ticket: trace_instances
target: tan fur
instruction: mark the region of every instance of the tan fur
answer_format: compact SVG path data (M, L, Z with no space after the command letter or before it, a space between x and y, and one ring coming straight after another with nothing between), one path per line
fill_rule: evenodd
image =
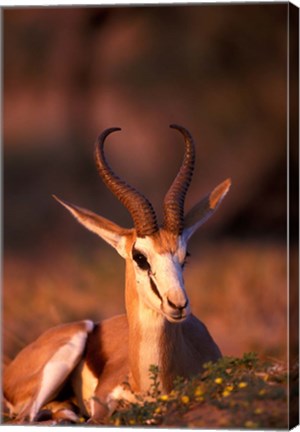
M146 308L142 305L136 280L133 261L131 256L133 244L137 241L135 230L126 230L123 240L122 253L126 258L126 280L125 293L126 315L119 316L100 322L88 336L84 358L73 373L72 379L78 402L84 412L96 419L104 419L115 406L114 395L121 392L115 390L121 386L124 390L123 394L126 395L127 390L144 393L149 390L149 366L157 362L160 369L161 390L165 392L169 391L176 376L189 377L201 371L204 362L216 360L221 354L206 328L196 317L190 314L185 321L173 324L159 313ZM33 390L38 388L42 369L53 353L62 345L67 342L73 332L83 327L82 322L51 329L22 351L11 364L4 375L5 395L9 402L14 405L16 413L21 410L20 405L24 406L35 397ZM162 229L151 237L151 244L156 254L175 255L180 247L180 238ZM90 383L93 376L97 380L96 389Z
M144 393L149 390L149 367L154 364L160 368L159 377L162 392L169 392L176 376L189 377L201 371L204 362L216 360L221 354L203 323L190 313L190 306L184 285L182 272L188 240L197 229L215 210L229 189L230 180L225 181L193 208L183 222L183 201L190 179L194 162L192 138L184 128L172 125L184 135L186 144L186 153L191 155L189 164L180 169L180 174L171 187L165 202L165 219L164 228L158 229L153 209L149 202L140 194L116 177L102 157L104 173L100 172L106 183L131 212L135 223L135 229L125 229L90 211L67 203L55 197L82 225L98 235L114 248L126 261L126 279L125 294L126 314L109 319L97 324L91 333L90 325L83 321L51 329L19 353L4 372L4 395L12 410L22 416L35 415L43 401L54 398L62 387L68 373L81 410L100 422L115 409L118 397L133 399L131 391ZM76 331L89 333L86 341L80 337L76 345ZM102 149L105 137L117 128L111 128L102 134ZM55 386L51 386L52 375L56 377ZM134 198L142 208L131 203ZM178 209L174 214L173 205ZM52 388L47 394L47 386ZM70 364L74 370L71 375ZM176 198L180 202L171 202ZM77 353L82 358L77 360ZM66 357L71 357L69 364Z
M176 251L178 247L178 236L165 230L163 228L153 235L153 244L155 251L159 254L169 253L174 254Z
M160 353L162 368L160 377L165 391L169 391L174 380L177 375L186 376L190 376L201 371L203 363L209 360L215 360L221 356L219 349L209 334L205 326L195 317L191 314L183 323L173 324L157 314L155 319L162 322L162 326L158 334L155 342ZM144 358L143 354L138 350L141 343L142 328L150 323L139 322L137 313L139 306L138 290L134 276L132 261L126 262L126 303L129 326L129 356L130 368L134 382L134 389L138 391L146 391L147 389L140 386L139 372L138 368L142 366ZM153 236L153 245L156 252L160 254L169 253L174 254L178 247L178 237L162 229ZM145 365L142 369L148 371L150 365ZM151 349L155 350L157 348L152 344ZM128 249L132 248L131 244Z
M128 259L126 263L126 285L125 292L127 320L125 316L115 318L101 323L102 328L96 327L93 333L89 335L87 352L85 360L86 364L92 363L93 352L101 353L101 357L106 363L100 373L98 386L95 392L96 398L101 403L95 404L96 410L93 416L100 417L108 414L108 409L105 405L108 396L118 384L128 381L132 390L138 392L146 392L149 388L150 381L145 380L145 374L149 374L149 364L145 355L140 348L145 343L149 343L150 339L145 341L141 338L147 334L147 327L150 332L154 329L158 333L151 333L151 344L150 349L159 353L161 371L160 378L162 385L162 390L167 392L171 389L173 381L178 375L186 377L191 376L201 371L204 362L216 360L221 354L206 328L197 318L191 315L184 322L176 324L170 323L158 313L152 312L152 322L146 322L139 317L140 303L134 272L132 260ZM178 238L162 230L154 236L156 252L164 253L176 251ZM127 239L126 249L129 253L135 240L134 236ZM153 326L155 319L159 327ZM97 359L98 364L104 361ZM148 383L147 387L142 385Z
M231 181L230 179L226 179L226 180L216 187L212 192L209 197L209 204L210 208L214 210L222 199L229 189L231 185Z
M126 315L121 315L103 321L95 326L94 331L89 335L86 346L86 353L84 361L85 365L95 377L99 380L95 390L95 394L90 394L83 403L87 412L91 412L90 404L91 398L95 397L93 413L96 418L107 415L108 410L106 404L109 393L119 384L128 379L129 368L128 363L128 324ZM79 401L82 397L80 389L85 385L83 381L85 377L82 373L82 364L75 372L73 379L76 383L75 388Z
M43 369L57 351L64 345L69 342L70 338L77 332L85 332L88 330L86 321L81 321L70 324L63 324L48 330L33 342L24 348L4 370L3 381L3 391L5 399L9 402L11 409L15 412L19 412L26 408L30 401L34 400L38 393L40 388Z

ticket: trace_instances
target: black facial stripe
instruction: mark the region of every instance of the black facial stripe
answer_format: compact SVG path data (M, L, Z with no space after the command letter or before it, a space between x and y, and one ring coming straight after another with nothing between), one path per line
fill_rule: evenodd
M150 280L151 288L155 295L162 301L162 298L157 288L155 283L151 277L150 276Z

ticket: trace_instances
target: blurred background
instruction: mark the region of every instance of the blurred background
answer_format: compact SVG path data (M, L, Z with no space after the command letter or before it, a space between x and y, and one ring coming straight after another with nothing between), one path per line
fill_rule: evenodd
M17 8L3 10L3 66L4 267L3 314L2 322L4 361L8 361L27 343L51 326L64 322L86 318L98 320L124 312L124 264L121 258L100 239L80 227L50 195L55 194L66 200L87 208L126 227L132 226L130 216L113 195L105 189L96 171L93 154L95 138L105 127L120 126L122 131L110 137L106 147L108 160L115 172L149 197L161 219L163 197L176 173L183 155L182 137L168 126L175 122L188 128L194 137L197 149L196 170L186 202L186 210L228 176L232 178L232 188L216 215L197 232L190 244L191 257L184 276L194 313L205 322L225 355L240 355L246 351L257 351L259 355L285 359L287 344L287 263L286 255L287 151L287 4L276 4L163 6L155 7ZM291 260L295 260L293 249L292 239ZM297 122L291 111L291 122Z

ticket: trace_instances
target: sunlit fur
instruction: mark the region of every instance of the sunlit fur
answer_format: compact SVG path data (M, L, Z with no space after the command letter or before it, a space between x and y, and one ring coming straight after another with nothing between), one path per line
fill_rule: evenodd
M230 188L230 179L226 180L192 208L184 219L182 203L191 178L192 166L188 167L186 176L184 163L171 189L171 196L179 197L176 205L179 209L180 220L169 221L159 229L151 215L151 228L143 229L143 220L138 220L139 210L137 203L134 212L135 227L131 229L124 228L92 212L56 198L84 227L99 236L116 250L126 261L125 305L127 314L111 318L94 325L87 320L51 329L23 350L4 372L4 394L10 410L18 415L20 420L29 416L31 420L44 403L57 395L69 373L81 411L100 422L116 408L118 398L133 400L133 393L148 392L150 383L149 369L152 364L158 366L161 392L169 392L176 376L189 377L201 371L204 363L217 360L222 354L203 323L191 313L189 300L184 285L183 272L187 251L187 242L196 231L215 211ZM109 178L106 182L115 192L123 184L121 200L131 209L130 200L139 197L138 203L142 201L152 215L152 209L141 195L123 183L105 164ZM173 126L184 134L188 153L193 150L190 134L183 127ZM116 129L112 128L104 133L103 138ZM173 203L169 199L167 209L172 210ZM171 229L171 225L180 227L179 231ZM193 164L193 156L188 163Z

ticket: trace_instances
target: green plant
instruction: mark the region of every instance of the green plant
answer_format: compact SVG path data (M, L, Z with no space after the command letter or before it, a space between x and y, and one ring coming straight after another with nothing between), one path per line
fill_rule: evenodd
M210 362L205 364L202 373L188 380L181 377L175 379L172 391L167 394L161 394L159 379L159 368L155 365L150 365L149 374L151 382L149 394L141 396L139 403L131 404L123 403L119 410L114 413L110 420L111 425L129 425L200 426L205 427L212 426L240 427L251 428L276 426L281 427L286 426L284 413L286 409L286 391L287 375L283 368L276 369L272 363L263 363L254 352L244 354L242 358L232 357L223 357L214 363ZM207 418L205 414L207 406L215 413L215 423L206 424ZM275 406L272 411L271 406Z

